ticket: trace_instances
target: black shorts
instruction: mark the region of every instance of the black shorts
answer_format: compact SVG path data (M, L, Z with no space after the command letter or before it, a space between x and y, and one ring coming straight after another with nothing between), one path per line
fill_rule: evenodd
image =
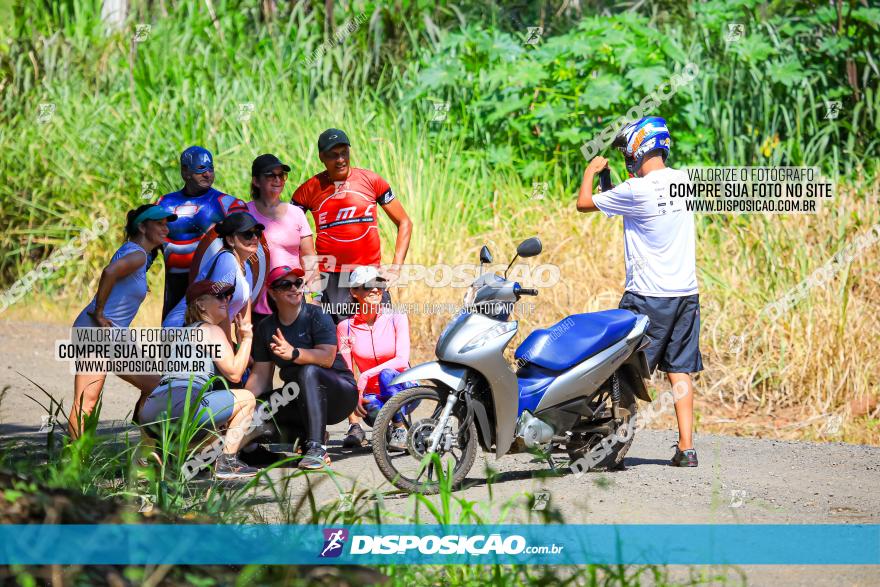
M165 276L165 290L162 315L163 321L170 312L184 297L189 284L189 272L174 272L166 271Z
M700 314L699 294L676 297L656 297L646 296L626 291L620 301L619 308L648 316L650 323L647 333L652 342L645 350L650 370L657 368L668 373L694 373L704 370L699 346Z
M357 303L351 295L349 286L340 286L340 272L331 272L329 273L322 273L322 283L327 283L322 293L321 301L324 309L332 318L336 324L356 313ZM381 304L391 304L391 298L387 289L383 292ZM346 278L345 283L349 282Z

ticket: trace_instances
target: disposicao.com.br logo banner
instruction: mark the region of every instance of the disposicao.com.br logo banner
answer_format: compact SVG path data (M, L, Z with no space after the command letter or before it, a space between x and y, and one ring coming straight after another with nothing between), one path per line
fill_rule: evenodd
M364 527L353 527L351 534L347 528L331 528L323 530L324 544L319 555L322 558L339 558L345 550L346 542L350 540L350 545L347 551L348 555L354 557L361 555L385 556L394 556L396 561L401 555L416 557L420 555L465 555L470 556L561 555L565 546L554 543L537 545L529 545L525 537L519 534L481 533L479 529L473 529L467 534L452 533L434 534L414 533L419 529L413 526L413 533L370 532Z
M880 525L860 524L813 525L733 524L679 525L439 525L349 525L345 526L204 524L0 525L0 565L20 564L103 565L182 564L370 565L379 564L543 564L861 564L880 565Z

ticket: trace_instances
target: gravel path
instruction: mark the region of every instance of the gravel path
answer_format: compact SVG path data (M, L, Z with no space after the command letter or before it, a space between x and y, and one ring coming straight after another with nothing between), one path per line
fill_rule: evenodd
M880 523L880 448L842 444L820 444L699 434L696 440L701 465L695 469L679 469L666 466L676 437L673 431L645 430L638 433L626 459L624 471L551 476L545 463L534 462L530 456L516 455L498 459L480 452L467 483L469 487L456 495L478 503L478 510L487 521L499 521L508 502L527 503L529 493L548 492L550 511L557 511L569 523ZM43 410L23 394L41 395L19 372L27 376L69 407L73 381L66 364L53 360L54 340L65 338L66 326L0 321L0 335L6 344L0 365L0 389L11 386L0 403L0 436L35 436L39 431ZM743 567L750 584L873 585L880 583L880 570L876 567L759 567ZM361 488L390 490L367 449L342 451L340 444L345 425L331 427L331 453L342 491ZM136 390L111 375L105 389L103 419L107 425L122 425L136 398ZM386 494L383 498L384 509L405 518L412 515L414 499ZM338 499L339 489L325 477L321 480L313 488L317 503L328 503ZM507 509L506 522L536 520L540 516L524 505ZM266 521L284 521L283 513L274 505L262 505L259 510ZM290 486L292 498L302 495L306 484L297 478ZM491 491L486 482L487 466L497 472ZM271 475L275 480L292 471L278 470Z

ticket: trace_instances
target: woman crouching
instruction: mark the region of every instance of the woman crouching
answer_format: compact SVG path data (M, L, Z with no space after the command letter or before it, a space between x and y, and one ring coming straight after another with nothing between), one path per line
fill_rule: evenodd
M206 371L186 374L166 374L145 403L140 414L140 423L146 426L167 419L175 419L183 416L188 400L195 424L203 426L211 421L215 428L228 423L222 453L215 464L215 476L220 480L255 476L259 470L242 463L237 457L239 448L249 435L255 407L255 398L248 390L240 389L212 388L210 381L217 376L222 376L231 384L239 383L248 363L253 337L251 324L238 317L235 322L239 347L234 351L225 333L219 324L228 319L228 303L235 287L228 283L202 280L189 285L186 294L186 328L201 328L204 332L203 342L210 345L218 345L221 350L220 357L214 360Z
M302 292L304 271L298 267L283 266L272 269L267 280L269 285L267 301L273 313L261 321L257 328L253 352L254 364L246 387L257 397L271 388L275 366L279 366L281 378L285 383L294 382L299 386L298 394L292 403L277 413L276 420L283 432L289 428L297 440L304 440L303 457L298 465L304 469L319 469L331 463L326 450L326 426L344 421L354 409L358 398L357 386L353 376L337 349L337 334L332 318L319 306L305 303Z

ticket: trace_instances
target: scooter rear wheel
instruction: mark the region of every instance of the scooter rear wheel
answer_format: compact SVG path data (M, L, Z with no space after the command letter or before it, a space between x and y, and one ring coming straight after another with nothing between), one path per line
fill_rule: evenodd
M462 421L463 411L455 409L447 422L454 434L448 437L452 445L447 451L442 438L435 458L427 455L427 441L437 422L448 395L433 387L414 387L396 394L382 408L376 418L372 440L373 453L378 466L388 481L401 490L411 493L437 494L445 482L454 490L460 486L476 459L477 433L475 423ZM388 445L391 435L387 433L397 413L402 413L403 424L407 431L407 452L389 452ZM448 465L452 466L451 479L445 479ZM440 459L442 470L438 471L436 458Z
M620 386L621 397L620 406L623 412L622 417L615 419L609 418L605 424L613 432L609 435L593 434L586 433L581 434L580 438L574 439L566 446L571 463L580 463L579 469L588 470L614 470L622 467L624 459L634 439L635 431L633 426L637 411L637 406L634 392L624 385ZM601 445L605 439L610 439L610 447L598 454L590 452ZM610 401L606 401L602 403L607 405L595 412L604 412L610 414L611 410Z

